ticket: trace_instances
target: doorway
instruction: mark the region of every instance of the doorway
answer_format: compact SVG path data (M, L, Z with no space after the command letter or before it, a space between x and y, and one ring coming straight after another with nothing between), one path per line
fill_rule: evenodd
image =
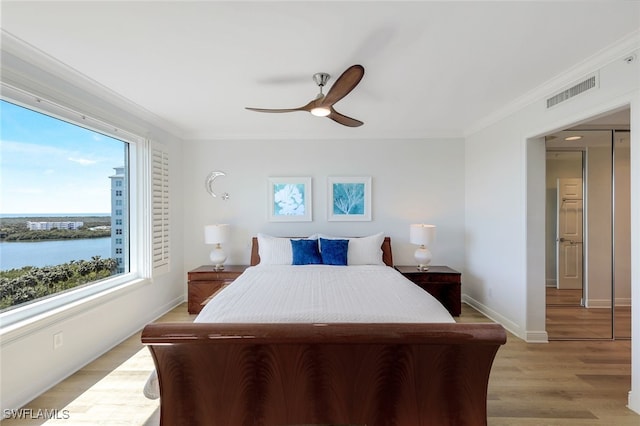
M595 129L588 125L555 133L545 138L547 153L546 166L547 182L546 205L546 329L550 340L627 339L631 337L630 196L630 134L629 130Z

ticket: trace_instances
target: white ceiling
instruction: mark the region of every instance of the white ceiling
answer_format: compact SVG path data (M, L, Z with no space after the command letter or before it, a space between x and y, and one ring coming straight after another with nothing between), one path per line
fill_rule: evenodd
M574 66L640 29L640 1L594 2L495 2L293 1L284 2L154 1L93 1L2 1L2 29L158 116L184 138L352 138L460 136L488 116ZM243 107L288 108L304 105L318 93L311 75L322 70L335 77L355 62L365 66L365 77L352 93L334 106L340 112L365 122L361 128L348 128L304 112L267 114L246 111Z

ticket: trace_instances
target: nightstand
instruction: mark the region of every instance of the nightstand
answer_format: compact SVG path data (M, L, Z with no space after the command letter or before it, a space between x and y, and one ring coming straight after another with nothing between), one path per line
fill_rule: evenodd
M416 266L395 266L395 269L399 271L404 276L429 293L442 303L453 316L459 316L461 312L461 273L446 266L430 266L428 271L419 271Z
M224 269L216 271L213 265L204 265L188 272L188 310L189 314L196 314L200 312L206 302L225 286L231 283L246 270L248 266L244 265L225 265Z

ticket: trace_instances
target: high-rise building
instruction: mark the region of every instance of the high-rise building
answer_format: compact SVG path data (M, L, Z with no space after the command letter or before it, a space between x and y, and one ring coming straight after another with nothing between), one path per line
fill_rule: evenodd
M127 177L125 171L125 167L116 167L114 176L110 176L111 182L111 257L118 261L117 273L123 273L128 270L129 257L128 248L128 236L126 230L128 227L128 208L127 204L128 198L127 190L128 192Z

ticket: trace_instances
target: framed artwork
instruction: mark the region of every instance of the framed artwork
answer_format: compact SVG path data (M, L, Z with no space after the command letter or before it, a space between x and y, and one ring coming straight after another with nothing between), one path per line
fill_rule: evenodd
M268 181L269 215L269 220L273 222L297 222L312 221L312 196L311 177L270 177Z
M328 221L370 221L372 216L371 213L371 176L367 177L328 177Z

